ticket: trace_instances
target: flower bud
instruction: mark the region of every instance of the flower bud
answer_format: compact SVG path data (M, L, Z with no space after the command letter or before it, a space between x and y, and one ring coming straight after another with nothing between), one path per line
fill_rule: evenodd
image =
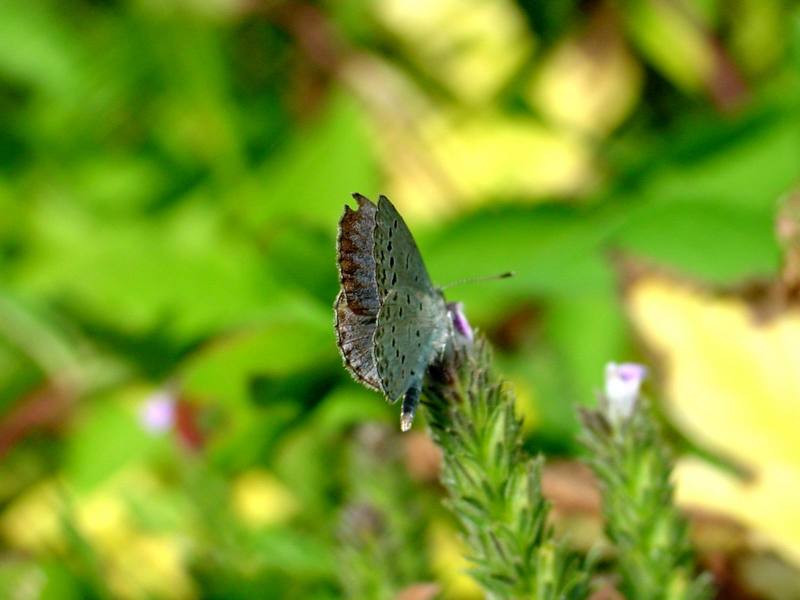
M642 365L635 363L627 363L617 364L612 362L606 365L605 380L605 413L610 422L614 424L622 422L630 418L633 413L639 395L640 387L647 374L647 369Z

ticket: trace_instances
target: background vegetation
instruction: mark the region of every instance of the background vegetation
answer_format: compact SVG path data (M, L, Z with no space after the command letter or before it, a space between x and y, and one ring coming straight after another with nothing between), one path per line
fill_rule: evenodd
M548 453L544 484L560 526L577 548L587 548L600 537L599 507L583 471L575 468L577 405L593 405L606 361L635 359L652 365L651 389L684 456L677 471L678 498L690 509L703 564L714 572L723 597L799 597L800 590L800 443L795 432L800 413L800 321L786 293L775 303L784 251L773 232L777 209L800 176L800 9L790 0L332 0L328 2L256 0L2 0L0 9L0 596L14 598L392 598L403 590L423 599L435 582L446 598L475 598L478 590L466 574L454 520L442 509L436 452L426 434L424 409L410 434L399 435L397 410L349 379L334 347L331 306L338 287L334 261L336 223L351 192L389 195L407 219L437 283L514 269L515 279L448 290L495 345L499 370L516 387L528 448Z

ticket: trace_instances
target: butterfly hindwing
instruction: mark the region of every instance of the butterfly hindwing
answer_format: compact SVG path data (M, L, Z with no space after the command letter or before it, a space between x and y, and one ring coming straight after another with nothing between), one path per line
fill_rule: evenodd
M388 401L395 402L412 387L419 387L430 364L446 343L448 334L447 310L444 300L438 292L427 294L418 289L409 287L396 287L384 298L377 321L373 345L376 370L381 387Z
M379 391L381 387L374 359L372 347L376 326L376 317L356 314L349 308L343 290L337 297L335 305L335 328L338 345L346 367L356 379L371 388Z

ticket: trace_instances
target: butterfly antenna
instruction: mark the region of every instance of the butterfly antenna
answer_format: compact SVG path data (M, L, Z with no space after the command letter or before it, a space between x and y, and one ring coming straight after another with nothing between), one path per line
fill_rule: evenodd
M498 280L510 278L516 274L512 271L502 273L488 276L469 278L453 281L439 288L443 290L464 284Z

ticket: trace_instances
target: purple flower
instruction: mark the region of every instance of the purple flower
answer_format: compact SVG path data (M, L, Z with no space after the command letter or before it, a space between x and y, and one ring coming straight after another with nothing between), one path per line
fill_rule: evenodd
M606 365L605 376L605 387L606 415L612 423L619 423L631 417L639 394L640 387L647 374L647 369L642 365L635 363L626 363L618 364L611 362Z
M469 340L472 341L474 336L473 331L463 311L463 303L458 302L456 303L449 303L448 306L449 311L455 331Z
M140 420L143 428L152 433L157 434L170 430L174 426L175 418L176 400L171 392L165 390L161 390L154 393L147 398L142 405L140 411Z

